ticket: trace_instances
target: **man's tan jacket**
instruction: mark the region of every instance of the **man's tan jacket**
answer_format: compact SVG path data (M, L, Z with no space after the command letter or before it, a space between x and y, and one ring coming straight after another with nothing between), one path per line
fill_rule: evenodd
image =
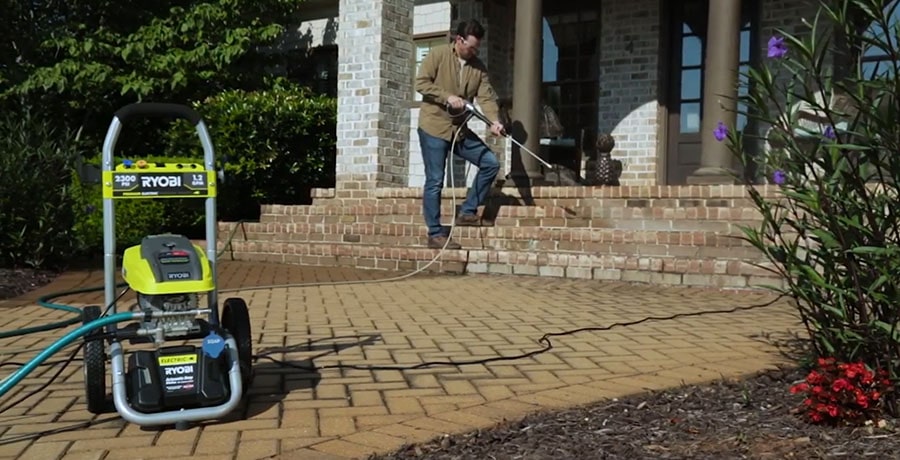
M472 102L477 102L483 112L489 119L499 121L499 109L496 94L490 82L486 67L480 59L473 57L463 66L455 48L449 44L436 46L426 57L422 63L416 79L415 90L423 95L423 99L419 114L419 127L430 135L450 141L454 130L465 118L464 116L451 118L445 107L448 98L453 94Z

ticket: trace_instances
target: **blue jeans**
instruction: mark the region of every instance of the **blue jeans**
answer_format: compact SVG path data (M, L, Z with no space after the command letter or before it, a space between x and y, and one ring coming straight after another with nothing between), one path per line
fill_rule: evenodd
M424 219L428 229L428 237L447 235L440 223L441 213L441 194L443 186L448 154L452 143L431 135L418 128L418 133L425 172L425 182L423 194L423 209ZM491 186L499 171L500 165L495 155L478 136L465 129L456 143L456 154L478 168L478 172L464 202L460 209L460 215L474 215L477 211L477 207L483 203L490 192Z

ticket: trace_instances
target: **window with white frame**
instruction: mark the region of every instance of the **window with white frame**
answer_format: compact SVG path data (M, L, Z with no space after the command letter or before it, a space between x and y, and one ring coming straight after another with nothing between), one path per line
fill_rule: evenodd
M422 95L415 91L415 78L425 57L429 54L434 47L447 43L447 32L439 34L430 34L426 36L417 37L413 40L415 49L413 58L414 59L412 75L413 81L413 93L414 101L422 101Z

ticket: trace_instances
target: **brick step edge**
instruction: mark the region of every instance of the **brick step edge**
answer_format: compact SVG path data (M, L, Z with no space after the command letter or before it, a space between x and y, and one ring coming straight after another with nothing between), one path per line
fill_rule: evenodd
M739 184L727 184L725 185L660 185L652 186L644 185L600 186L574 186L570 187L550 186L528 187L524 193L517 187L493 187L490 195L522 199L553 198L734 198L747 197L749 187ZM373 189L339 190L332 188L317 188L312 190L312 196L316 199L373 199L396 198L422 198L422 187L380 187ZM759 185L752 187L764 197L781 197L782 188L772 185ZM442 190L445 196L452 194L462 199L468 191L468 187L446 187Z
M639 282L666 285L695 286L743 289L782 285L781 280L773 273L742 260L727 261L711 258L700 259L668 257L542 253L519 251L467 250L445 251L433 262L440 251L426 248L400 248L322 243L297 244L265 242L233 242L231 249L225 251L224 257L239 260L322 266L342 266L371 269L400 270L468 274L476 273L560 277L565 278Z
M649 205L593 203L581 203L576 205L547 204L523 205L479 206L479 214L494 218L532 218L537 217L588 218L593 217L637 219L657 218L680 219L756 220L760 218L760 212L754 206L745 204L731 204L715 206L663 206ZM396 204L379 204L350 206L336 205L314 205L292 206L266 205L261 208L261 221L278 222L290 222L294 216L383 216L387 215L420 216L422 212L422 203ZM441 210L442 215L453 216L458 209L447 203L442 203Z
M726 260L760 259L760 252L754 247L749 245L733 246L722 246L687 244L624 243L577 241L490 239L467 238L454 235L452 239L463 246L464 250L507 251L525 251L535 253L549 253L603 255L633 255L658 257L716 258ZM350 246L369 246L392 247L406 249L427 249L426 237L400 236L386 236L372 235L360 237L356 235L345 235L345 238L325 239L314 240L310 239L289 241L274 239L248 238L246 242L268 242L292 245L303 244L338 244Z
M480 227L470 227L458 226L456 228L498 229L495 231L555 231L590 232L596 231L647 232L715 232L723 234L740 235L744 227L759 228L761 221L667 220L652 219L641 220L590 218L567 219L552 217L544 218L501 218ZM375 234L377 229L393 227L403 234L416 235L425 230L425 225L421 217L405 216L293 216L300 222L219 222L218 231L228 233L235 231L250 231L258 233L285 233L316 234L320 233L355 234ZM441 219L443 226L449 227L453 219L449 217Z

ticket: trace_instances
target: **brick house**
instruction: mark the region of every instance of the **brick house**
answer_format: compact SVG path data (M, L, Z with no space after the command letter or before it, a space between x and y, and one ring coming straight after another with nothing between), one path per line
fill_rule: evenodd
M719 120L743 128L746 122L720 106L720 94L736 93L737 69L765 57L767 42L777 28L799 31L802 18L812 18L818 9L816 0L381 0L310 0L303 5L292 45L312 51L300 65L310 83L338 98L336 187L315 192L312 206L263 205L260 221L240 226L242 234L232 238L239 225L223 222L219 230L233 258L311 265L346 265L364 268L514 274L695 286L746 287L780 283L780 278L762 268L769 264L756 249L740 239L741 226L758 224L760 216L741 185L729 185L723 170L737 166L724 144L714 141L713 130ZM418 105L413 83L417 65L431 47L444 41L459 19L478 18L489 30L480 51L511 120L531 134L523 143L552 161L579 169L579 144L585 133L610 133L617 142L611 156L624 162L620 187L548 186L538 162L490 136L503 166L501 177L530 179L498 184L483 211L495 220L491 228L457 228L453 236L465 249L440 252L426 247L421 212L423 169L415 131ZM541 114L544 106L552 108L565 128L559 136L541 138ZM459 180L444 192L443 215L449 220L454 214L450 197L463 198L465 190ZM463 180L465 169L456 167L455 178Z
M415 128L418 96L412 86L417 64L432 45L444 42L457 19L476 18L489 29L480 54L492 74L492 80L512 119L523 123L526 132L538 132L542 106L550 106L559 117L566 132L557 138L529 138L524 144L552 161L581 169L576 145L585 131L613 134L617 144L612 156L623 161L622 185L674 185L721 181L716 168L736 166L727 152L711 138L716 121L730 119L715 95L729 93L736 79L733 68L744 67L765 54L766 43L776 27L785 27L815 13L815 0L571 0L555 2L536 0L310 0L303 8L297 33L303 45L316 49L319 67L331 68L327 79L339 99L337 187L418 186L424 181ZM515 156L505 141L496 143L506 173L525 174L534 179L541 177L540 165L527 155Z

